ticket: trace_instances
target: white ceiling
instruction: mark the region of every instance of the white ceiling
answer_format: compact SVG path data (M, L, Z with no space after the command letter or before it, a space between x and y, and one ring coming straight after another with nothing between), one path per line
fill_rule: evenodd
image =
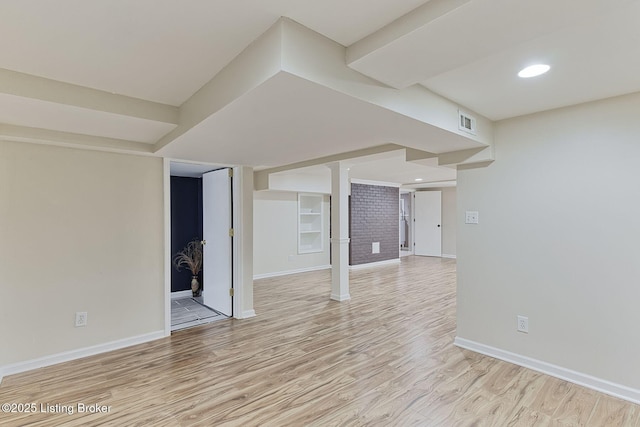
M573 3L575 10L583 10L592 5L595 16L572 20L570 24L528 39L421 81L423 85L494 120L498 120L619 95L640 91L640 2L627 0L585 1L554 1L550 11L559 4ZM527 80L517 77L518 70L534 63L547 63L552 67L547 75ZM529 4L546 3L538 1Z
M323 87L287 73L279 73L246 95L237 99L217 114L211 116L158 152L167 157L231 164L249 164L261 167L274 167L324 156L328 153L336 153L392 143L437 153L453 150L477 148L482 145L472 140L457 136L425 123ZM250 150L242 149L245 141L255 141Z
M181 104L208 81L247 46L282 16L287 16L344 45L354 42L421 4L424 0L260 0L189 0L185 1L167 0L1 0L0 5L0 67L33 75L176 106Z
M0 13L0 124L13 125L12 137L19 139L20 127L99 137L150 147L182 123L180 107L283 15L347 47L344 64L367 76L398 89L418 84L481 116L497 120L640 90L640 0L333 0L317 1L305 0L135 0L1 0ZM228 104L161 149L158 155L179 155L185 159L269 167L388 143L404 144L434 152L443 144L440 132L429 125L349 95L282 73ZM538 60L552 66L550 73L527 81L516 77L517 70ZM409 180L409 176L392 176L395 168L409 168L390 159L372 167L367 176L378 170L379 180ZM470 148L474 143L453 136L448 149ZM433 165L423 165L425 175Z
M427 159L420 162L420 164L406 161L404 150L397 150L384 153L360 157L346 162L349 167L349 178L359 180L401 185L407 188L424 188L436 186L441 187L455 186L456 170L452 168L438 166L437 159ZM293 173L297 176L304 175L319 177L326 180L330 187L331 173L329 168L324 165L316 165L280 173L285 174Z
M153 143L175 127L171 124L82 108L75 106L50 102L0 93L0 123L21 126L50 129L57 131L91 135L147 143Z

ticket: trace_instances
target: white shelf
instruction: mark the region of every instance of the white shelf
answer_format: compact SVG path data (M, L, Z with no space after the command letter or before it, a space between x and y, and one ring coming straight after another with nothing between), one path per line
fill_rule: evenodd
M323 252L323 196L319 194L308 194L298 193L298 254Z

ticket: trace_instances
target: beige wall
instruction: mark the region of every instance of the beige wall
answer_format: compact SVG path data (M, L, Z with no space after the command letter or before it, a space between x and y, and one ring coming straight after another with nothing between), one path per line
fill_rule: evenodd
M22 143L0 141L0 331L2 338L0 366L164 330L162 159L133 156ZM76 311L88 311L88 327L74 328Z
M496 126L495 163L486 168L458 171L458 336L463 338L634 388L640 388L640 342L637 330L640 320L640 222L637 217L640 210L640 128L638 124L640 93L500 122ZM516 315L529 316L529 335L516 332ZM479 210L479 225L464 225L464 210Z
M260 276L283 272L326 266L330 265L329 252L329 197L325 195L323 203L325 240L323 253L298 254L298 209L296 192L270 191L256 191L254 197L254 275Z

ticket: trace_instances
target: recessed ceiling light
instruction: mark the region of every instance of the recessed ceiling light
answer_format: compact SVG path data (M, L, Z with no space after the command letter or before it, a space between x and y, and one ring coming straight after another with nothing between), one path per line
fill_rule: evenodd
M545 64L536 64L527 67L521 70L518 74L519 77L524 78L528 78L538 76L547 72L550 68L550 66Z
M423 179L421 178L416 178L415 181L418 182L423 181Z

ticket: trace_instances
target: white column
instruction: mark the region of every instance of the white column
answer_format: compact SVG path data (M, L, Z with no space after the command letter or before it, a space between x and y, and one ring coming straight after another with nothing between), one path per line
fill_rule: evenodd
M349 225L348 221L349 215L348 209L349 179L347 166L340 162L335 162L327 165L331 170L331 187L332 191L331 206L331 225L332 231L331 240L332 258L331 256L332 272L331 299L338 301L350 300L349 287Z

